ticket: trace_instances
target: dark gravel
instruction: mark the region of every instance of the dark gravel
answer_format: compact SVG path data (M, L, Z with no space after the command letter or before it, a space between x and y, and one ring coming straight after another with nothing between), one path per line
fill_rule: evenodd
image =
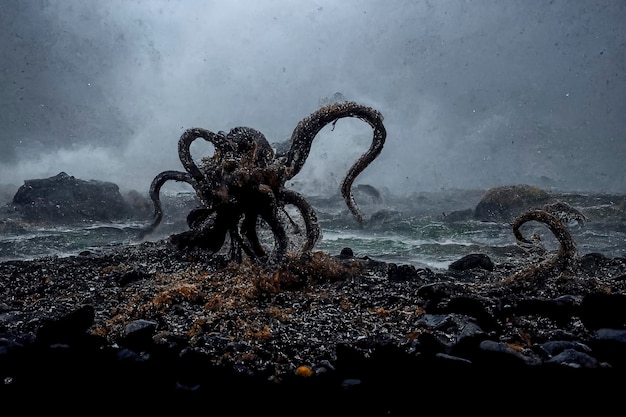
M0 377L3 381L1 395L5 405L15 401L22 411L137 412L160 413L198 410L208 415L243 414L249 412L296 415L410 415L475 411L506 413L573 412L585 407L600 412L621 404L626 362L626 260L595 254L579 256L572 270L559 271L529 256L495 265L479 253L447 270L422 269L352 257L348 249L334 257L317 251L307 257L293 257L279 270L267 270L251 264L233 265L220 256L210 257L200 251L176 251L164 240L64 257L0 263ZM508 278L522 269L532 271L515 280Z

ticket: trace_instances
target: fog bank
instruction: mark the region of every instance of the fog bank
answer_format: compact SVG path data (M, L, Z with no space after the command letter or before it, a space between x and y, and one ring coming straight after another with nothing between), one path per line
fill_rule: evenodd
M236 126L250 126L264 133L271 143L288 139L297 123L335 95L377 108L384 115L388 136L383 153L356 181L399 193L460 188L486 188L498 185L523 183L561 190L625 192L626 124L626 4L622 0L594 2L584 0L526 1L297 1L147 1L5 0L0 18L2 65L0 76L0 183L21 185L25 179L50 177L62 171L80 178L116 182L122 188L146 192L154 175L165 170L183 170L177 155L177 141L183 130L193 127L227 131ZM311 156L291 186L309 194L334 193L347 169L371 143L371 128L361 121L341 119L333 129L324 129L314 142ZM211 149L196 148L193 153L199 157Z

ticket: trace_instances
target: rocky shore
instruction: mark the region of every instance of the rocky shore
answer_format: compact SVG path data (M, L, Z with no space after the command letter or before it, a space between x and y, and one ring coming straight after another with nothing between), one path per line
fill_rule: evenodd
M158 410L173 404L177 410L196 409L200 403L208 410L268 411L274 414L305 415L323 410L341 415L398 415L410 408L416 413L435 399L440 412L476 410L488 411L493 403L508 403L512 412L527 407L527 412L576 410L582 403L599 410L616 401L626 369L626 259L590 254L579 256L571 270L553 271L545 260L519 256L509 263L495 264L479 253L463 259L447 270L423 269L353 257L348 247L339 254L314 253L300 257L292 256L280 269L268 270L251 264L235 265L220 256L209 257L199 250L177 251L165 240L59 258L55 257L0 263L0 374L3 398L7 401L26 395L36 399L49 394L53 400L36 402L28 407L65 410L77 403L99 408L137 407L137 411Z
M483 253L468 254L442 271L355 257L349 247L334 255L318 251L302 256L290 255L281 267L267 268L249 263L229 263L224 253L211 256L199 249L178 250L166 240L86 251L74 256L0 262L0 400L7 410L14 402L20 411L77 413L96 412L127 413L201 412L213 415L263 413L275 415L415 415L425 412L537 413L610 412L621 405L622 380L626 374L626 258L611 258L599 253L574 254L566 263L555 262L563 251L544 252L528 247L511 247L495 262ZM551 195L531 186L496 187L481 195L459 195L444 207L418 200L416 204L444 214L443 222L467 220L510 222L522 211L562 200L581 208L597 223L624 217L624 196ZM19 193L28 204L8 204L1 226L15 234L26 220L52 222L81 221L72 216L98 212L93 199L75 202L68 191L51 199L63 204L51 204L42 190L83 187L119 201L118 189L106 183L80 181L63 173L43 181L52 188L31 180ZM167 211L183 218L194 202L177 197ZM472 199L481 200L474 209L450 211ZM148 210L139 210L141 198L128 205L140 219Z

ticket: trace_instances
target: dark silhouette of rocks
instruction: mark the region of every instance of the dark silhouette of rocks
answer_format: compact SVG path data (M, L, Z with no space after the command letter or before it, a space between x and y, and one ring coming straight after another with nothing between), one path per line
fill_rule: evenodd
M26 180L22 186L17 190L12 202L13 207L21 215L23 220L29 222L61 223L68 224L89 221L112 221L128 218L132 213L130 205L122 196L117 185L109 182L94 180L82 180L61 172L55 176L43 179L36 179Z
M512 222L514 218L528 209L541 206L547 203L551 200L550 194L538 187L522 184L518 185L493 187L487 190L480 201L476 206L474 210L474 219L484 221L497 221Z
M494 267L494 263L492 261L487 255L483 254L475 253L477 254L469 254L456 261L452 262L449 266L449 270L456 270L463 271L468 269L477 268L481 268L490 271L492 271Z

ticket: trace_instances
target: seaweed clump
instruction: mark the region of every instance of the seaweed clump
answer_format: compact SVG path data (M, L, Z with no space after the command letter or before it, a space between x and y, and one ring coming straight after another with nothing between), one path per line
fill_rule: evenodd
M358 275L363 270L363 266L357 262L342 262L331 256L320 251L300 254L291 253L287 255L283 264L274 272L266 272L262 267L249 264L239 270L239 274L248 269L249 272L256 271L250 279L257 290L263 293L278 293L285 290L295 290L304 288L308 283L320 283L342 281Z

